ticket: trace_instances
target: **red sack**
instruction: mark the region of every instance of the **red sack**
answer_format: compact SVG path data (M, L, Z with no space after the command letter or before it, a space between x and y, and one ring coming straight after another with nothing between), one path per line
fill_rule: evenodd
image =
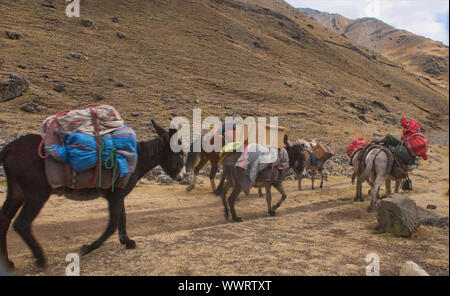
M407 149L411 156L417 157L415 156L421 157L425 160L427 160L427 155L428 141L423 134L419 133L421 127L419 122L415 120L407 121L404 116L400 121L400 123L403 128L403 134L402 138L403 144Z
M347 154L349 158L350 158L357 149L365 147L368 143L368 142L360 138L354 138L348 146L347 149Z
M419 133L411 133L413 134L408 134L402 137L403 143L403 144L407 149L411 156L414 156L421 157L425 160L427 160L427 155L428 141L423 134Z

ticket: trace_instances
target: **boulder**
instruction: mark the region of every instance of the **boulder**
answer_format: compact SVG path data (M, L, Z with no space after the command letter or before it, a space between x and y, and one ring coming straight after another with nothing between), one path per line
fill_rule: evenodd
M414 201L405 195L396 195L392 197L384 199L380 204L377 211L377 219L379 224L377 228L380 232L387 232L400 237L410 237L420 225L440 227L448 225L448 217L440 216L436 214L417 206Z
M400 237L407 237L412 235L420 224L415 202L406 195L398 195L383 200L380 204L377 213L377 218L380 228L384 231Z
M7 101L21 96L28 90L29 86L26 80L22 77L18 75L14 74L10 74L9 79L10 77L10 80L5 82L0 81L0 102Z
M400 272L400 276L429 276L429 274L413 261L408 261L401 267Z

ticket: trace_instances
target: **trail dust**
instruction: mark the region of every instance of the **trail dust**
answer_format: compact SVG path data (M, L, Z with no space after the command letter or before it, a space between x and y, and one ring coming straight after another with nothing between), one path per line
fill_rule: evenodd
M412 238L397 238L387 234L372 234L373 227L377 224L375 214L365 211L368 205L367 184L363 189L365 202L353 202L355 190L348 177L330 176L323 189L310 190L310 180L303 180L304 191L298 192L296 180L285 182L288 198L278 211L276 217L271 217L267 214L265 198L258 198L256 189L247 197L242 194L235 208L244 221L240 223L233 223L224 218L220 198L212 194L207 180L187 194L183 185L164 186L151 183L138 185L126 199L128 235L137 241L137 250L126 250L119 242L117 234L111 237L102 247L90 254L81 258L80 265L81 275L365 275L366 255L373 252L380 256L380 275L398 275L401 266L408 260L414 261L432 275L449 275L449 236L448 227L440 228L421 226ZM91 242L101 234L106 226L108 214L106 201L102 199L86 202L76 202L52 195L33 225L33 231L49 259L48 267L45 271L35 267L31 253L17 234L11 229L8 235L8 245L11 259L16 263L15 275L65 275L66 254L77 253L82 245ZM436 213L448 216L449 208L448 188L449 180L448 147L432 146L430 150L430 158L411 174L414 190L407 194L423 207L432 204L437 205ZM6 184L4 178L0 183L5 192L0 194L0 203L6 198ZM272 197L276 202L280 196L274 189Z

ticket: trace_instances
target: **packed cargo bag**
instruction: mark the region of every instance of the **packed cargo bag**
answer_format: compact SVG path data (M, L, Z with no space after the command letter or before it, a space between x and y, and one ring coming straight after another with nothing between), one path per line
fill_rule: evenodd
M361 138L354 138L349 144L347 148L347 155L350 159L352 157L353 153L357 150L365 147L368 143L369 142Z
M333 154L329 149L329 148L325 146L320 143L318 143L312 147L312 151L318 160L323 163L331 157L333 156Z
M108 189L117 187L122 188L126 185L137 164L137 145L136 136L133 130L125 125L119 114L112 106L92 104L76 110L66 110L46 119L41 126L42 141L38 153L40 157L45 159L45 169L48 181L52 188L68 188L75 189L98 188Z

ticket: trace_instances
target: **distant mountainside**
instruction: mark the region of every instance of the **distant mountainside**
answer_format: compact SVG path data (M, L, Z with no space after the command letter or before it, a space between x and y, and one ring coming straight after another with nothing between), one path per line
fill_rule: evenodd
M406 69L414 73L423 75L429 78L434 82L444 87L448 88L449 74L449 48L442 43L420 36L416 35L404 30L399 30L375 18L364 18L352 20L338 14L332 14L307 8L299 8L303 13L311 17L316 21L331 30L344 36L350 40L360 45L368 48L381 54L390 60L402 66Z

